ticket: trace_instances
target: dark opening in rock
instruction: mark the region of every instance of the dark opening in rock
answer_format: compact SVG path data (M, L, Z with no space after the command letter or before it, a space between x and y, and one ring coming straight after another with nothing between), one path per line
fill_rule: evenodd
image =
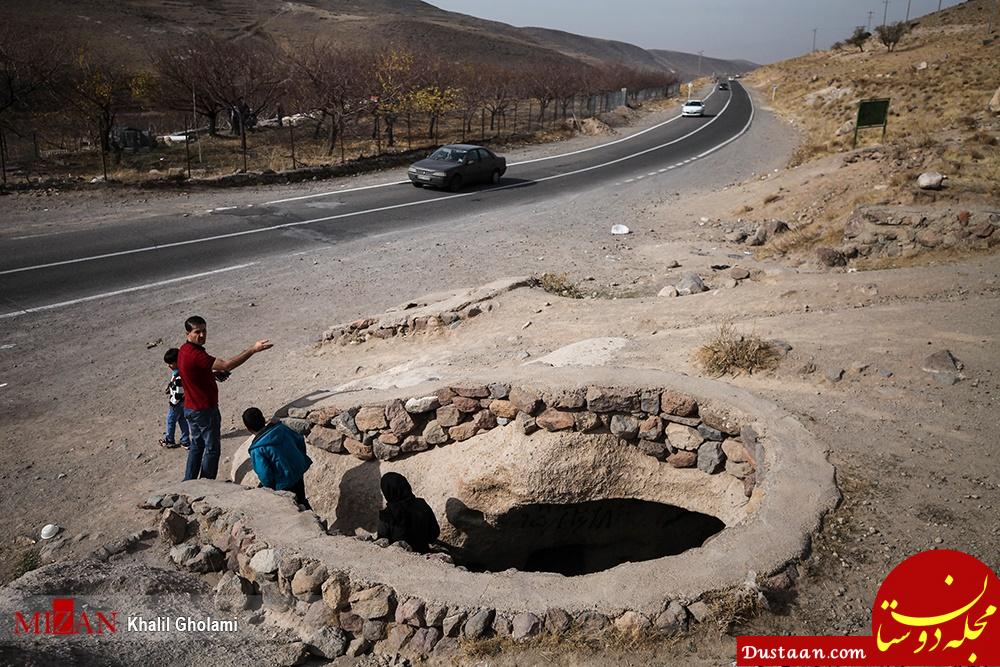
M447 503L447 519L465 538L455 552L456 562L473 571L501 571L511 568L526 571L558 573L573 576L598 572L626 562L639 562L677 554L702 544L725 527L722 521L712 516L665 504L633 499L609 499L570 504L535 504L520 506L490 521L481 513L452 498Z

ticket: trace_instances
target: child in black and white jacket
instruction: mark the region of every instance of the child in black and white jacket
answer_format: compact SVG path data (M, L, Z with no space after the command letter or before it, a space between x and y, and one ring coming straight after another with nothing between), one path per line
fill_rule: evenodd
M179 425L181 434L180 445L186 449L189 445L189 429L187 421L184 415L184 395L182 381L178 367L178 348L169 348L164 355L164 361L173 372L165 390L168 396L168 409L166 417L166 429L164 437L159 441L161 446L168 448L174 448L178 446L174 440L175 428Z

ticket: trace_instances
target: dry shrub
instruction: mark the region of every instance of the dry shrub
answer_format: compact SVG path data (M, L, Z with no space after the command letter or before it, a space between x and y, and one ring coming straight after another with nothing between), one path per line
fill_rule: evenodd
M697 350L696 357L698 361L708 373L717 376L742 372L750 374L757 370L773 369L778 363L779 355L773 345L756 334L744 334L739 332L731 322L721 324L714 338Z
M760 592L755 586L744 585L728 591L709 594L704 600L712 612L711 617L721 634L731 634L737 628L768 609L767 603Z
M565 273L557 274L547 272L542 274L538 279L538 283L541 288L547 292L563 297L579 299L584 297L584 293L573 283L570 281Z
M39 552L34 549L27 549L21 553L14 567L14 571L12 574L12 579L16 579L26 573L37 569L41 564L41 560Z

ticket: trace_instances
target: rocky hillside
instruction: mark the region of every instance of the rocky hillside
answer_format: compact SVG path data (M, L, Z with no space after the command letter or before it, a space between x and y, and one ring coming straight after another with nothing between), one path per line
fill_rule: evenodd
M171 37L199 30L222 34L227 37L268 39L292 45L306 43L318 37L333 39L345 45L368 46L400 46L419 52L431 51L439 57L538 66L556 59L567 58L593 63L622 63L634 68L675 70L680 73L695 73L697 68L683 63L697 62L697 55L668 52L652 52L627 43L588 37L551 29L517 27L439 9L419 0L257 0L250 2L235 0L214 0L210 3L197 0L41 0L31 3L0 3L0 21L24 30L71 35L142 62L148 47L169 42ZM749 62L712 61L711 71L748 71Z
M917 20L891 53L875 36L859 48L847 46L761 67L746 79L775 111L803 133L803 142L791 165L799 174L812 173L812 179L796 178L766 195L760 205L733 212L752 219L777 218L788 221L793 231L768 245L773 252L801 252L826 265L881 266L989 250L1000 247L1000 146L1000 96L997 64L1000 60L1000 33L994 1L971 0ZM860 130L857 150L851 150L858 101L867 98L891 98L888 129L883 143L880 129ZM816 247L831 247L839 253L815 255Z

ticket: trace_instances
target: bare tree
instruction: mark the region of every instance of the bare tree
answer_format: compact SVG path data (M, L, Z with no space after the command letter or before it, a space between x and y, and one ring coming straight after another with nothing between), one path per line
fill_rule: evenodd
M151 93L155 102L171 110L182 111L192 110L206 119L210 134L216 134L218 114L224 110L224 104L208 90L206 73L213 70L221 54L226 52L227 44L224 40L205 33L196 33L187 37L181 42L156 51L151 55L151 63L157 75Z
M292 57L294 72L293 79L300 103L306 108L319 110L330 122L327 153L332 154L341 135L346 119L359 112L365 101L366 77L370 70L370 55L358 50L339 48L331 43L314 41L311 45Z
M876 34L880 42L886 47L891 53L902 38L910 29L909 24L902 22L896 22L888 25L881 25L876 27Z
M856 47L862 52L864 51L864 45L871 35L864 26L859 26L854 29L854 31L850 37L844 40L844 44Z
M510 68L494 66L483 66L482 91L483 104L489 114L490 122L489 126L491 131L498 130L498 118L504 118L507 110L513 101L515 94L515 74Z

